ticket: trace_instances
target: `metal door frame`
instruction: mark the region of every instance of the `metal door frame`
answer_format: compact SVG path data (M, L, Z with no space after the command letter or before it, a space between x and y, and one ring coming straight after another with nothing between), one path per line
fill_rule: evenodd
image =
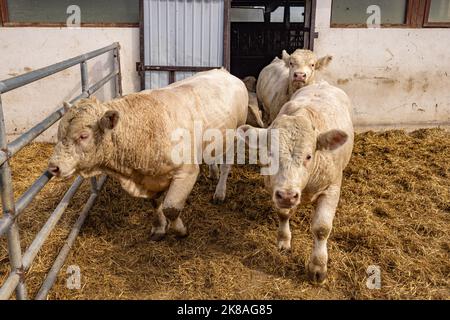
M145 90L145 72L152 71L169 72L169 84L175 82L175 72L179 71L182 72L199 72L222 67L230 71L230 61L231 55L230 48L231 44L230 29L231 25L230 12L232 0L224 0L224 9L223 44L223 65L214 67L184 66L169 66L145 65L144 38L144 0L139 0L139 10L140 56L140 62L136 62L136 70L140 76L141 90ZM314 51L314 39L318 37L318 33L315 32L315 24L316 6L317 0L305 0L305 25L309 25L310 30L307 39L305 37L305 48Z
M145 90L145 72L151 71L164 72L169 72L169 84L175 82L175 72L200 72L223 67L228 70L230 70L230 16L231 0L224 0L224 17L223 36L224 40L223 45L223 65L221 66L208 67L198 66L190 66L146 65L145 64L144 26L144 0L139 0L139 26L140 38L140 61L136 63L136 70L140 76L141 90Z

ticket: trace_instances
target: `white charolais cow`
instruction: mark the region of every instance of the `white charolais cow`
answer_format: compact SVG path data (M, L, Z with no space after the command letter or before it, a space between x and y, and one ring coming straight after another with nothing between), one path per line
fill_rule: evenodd
M170 225L179 236L185 236L187 231L180 217L181 212L199 174L199 163L175 163L172 152L179 142L173 139L173 133L179 129L187 130L196 145L197 150L204 150L207 144L202 139L194 140L195 123L200 123L204 130L218 128L223 135L227 129L233 130L246 123L248 104L248 95L243 82L223 69L202 72L161 89L148 90L118 98L109 102L101 103L95 99L85 99L70 108L61 120L58 132L58 142L49 163L49 171L58 176L65 177L78 173L85 177L89 177L104 173L117 179L125 190L133 196L151 198L165 192L164 200L156 211L151 238L157 241L164 236L168 225L166 217L170 220ZM222 163L219 182L213 199L220 201L225 198L226 182L231 165ZM222 150L226 152L226 145Z
M324 69L331 62L332 57L328 55L318 59L314 53L309 50L297 49L290 56L284 49L282 53L282 60L277 57L267 66L260 72L257 82L256 89L257 97L263 107L265 124L269 126L278 114L282 106L289 100L296 90L315 82L316 76L316 72Z
M273 135L277 132L279 157L269 161L278 161L278 170L275 174L265 177L266 187L270 193L279 218L278 241L278 249L290 249L291 243L291 234L288 220L302 201L308 201L315 202L315 210L311 220L311 228L314 238L312 254L307 265L307 271L311 281L321 283L326 279L328 255L327 250L327 241L332 228L332 223L339 200L343 171L350 159L352 153L354 134L351 116L352 105L347 95L340 89L330 85L325 80L302 88L293 95L290 101L285 104L269 128L265 129L259 129L246 125L240 127L237 132L240 138L251 144L248 134L252 130L268 130L259 134Z

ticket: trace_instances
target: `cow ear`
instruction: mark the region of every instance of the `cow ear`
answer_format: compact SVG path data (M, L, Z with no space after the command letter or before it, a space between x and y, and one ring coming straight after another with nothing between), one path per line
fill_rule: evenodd
M99 100L94 96L90 96L88 99L94 103L97 104L99 103Z
M322 70L328 66L332 60L334 58L330 55L327 55L318 59L315 65L315 69L318 70Z
M248 145L249 148L253 149L257 149L258 147L258 138L263 135L260 135L261 131L265 131L268 129L257 128L247 124L241 126L237 128L236 134L237 138L238 139L244 142Z
M105 112L105 113L99 121L100 129L101 127L104 131L107 130L111 130L115 128L118 122L119 118L119 113L115 110L109 110Z
M289 67L290 57L290 55L285 51L287 50L283 50L282 53L282 59L285 63L287 67Z
M64 112L68 112L69 110L72 106L69 102L64 101L63 104Z
M341 146L348 140L348 136L344 131L340 130L331 130L321 134L320 133L317 139L317 150L334 150Z

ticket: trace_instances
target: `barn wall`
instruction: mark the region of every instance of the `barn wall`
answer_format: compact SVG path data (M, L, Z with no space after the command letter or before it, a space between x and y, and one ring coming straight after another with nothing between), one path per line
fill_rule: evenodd
M139 78L135 69L135 64L139 59L139 28L86 28L78 29L56 28L0 28L0 80L5 79L67 59L102 47L118 41L121 45L121 60L124 94L137 91L140 85ZM75 66L55 75L18 89L9 92L2 95L3 106L5 114L7 130L10 140L43 119L53 111L60 107L63 101L68 100L78 95L81 91L80 76L80 66ZM93 81L98 80L107 75L112 69L112 56L104 55L88 62L89 78ZM101 99L109 99L112 95L114 87L107 85L95 95ZM43 134L41 141L53 141L56 130L55 126Z
M351 97L355 105L354 119L357 126L364 128L385 128L400 127L409 128L431 126L450 123L450 29L422 29L398 28L380 29L330 28L331 0L320 0L317 5L316 18L316 29L319 33L319 38L315 42L315 50L319 55L332 54L335 58L322 77L345 90Z
M379 30L330 28L331 0L320 0L317 5L316 26L319 36L315 43L315 49L318 55L331 53L335 59L323 77L342 88L351 96L356 106L354 114L355 122L360 128L418 127L450 123L450 29L383 29ZM90 51L117 41L122 45L121 52L124 94L139 90L139 79L135 69L135 62L139 60L139 28L84 28L80 29L46 28L0 28L0 80L32 70ZM80 89L79 68L74 67L49 78L2 95L8 133L13 137L29 128L61 105L61 102L77 95ZM111 59L100 58L89 62L90 75L95 81L108 73ZM108 99L113 91L109 86L96 95L102 99ZM52 128L42 136L44 140L52 140L56 131Z

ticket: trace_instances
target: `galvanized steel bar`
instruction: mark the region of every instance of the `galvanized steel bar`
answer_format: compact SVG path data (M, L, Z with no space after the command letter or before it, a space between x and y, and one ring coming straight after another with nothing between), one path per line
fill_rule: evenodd
M65 194L61 201L55 209L45 224L38 233L33 241L25 252L23 256L23 267L25 271L28 270L31 264L47 238L67 208L70 201L84 180L82 177L78 176L74 182Z
M14 216L15 212L14 195L12 181L11 170L8 160L0 166L0 175L1 195L3 210L3 217ZM19 271L23 269L22 258L22 254L20 244L20 238L17 223L13 223L8 230L7 235L8 249L11 271L19 270ZM0 148L5 151L7 151L7 144L6 131L1 96L0 94ZM22 300L27 299L27 290L22 277L20 277L16 290L16 298Z
M12 219L8 216L4 217L3 216L0 220L0 236L3 236L6 232L6 231L12 223L10 222L14 220Z
M30 268L31 264L47 238L57 223L68 206L69 202L84 180L82 177L78 176L75 181L68 190L45 224L38 233L33 241L24 254L21 265L12 270L6 281L0 289L0 299L8 299L12 293L15 284L18 284L16 294L20 289L23 276L26 271ZM11 230L16 224L14 223L10 229Z
M114 77L116 81L115 91L116 97L122 95L122 87L120 63L120 47L117 42L109 46L91 52L20 76L5 80L0 82L0 179L2 190L3 217L0 221L0 236L7 231L9 255L11 266L11 273L0 288L0 299L8 299L15 289L17 299L27 299L26 287L23 280L25 272L29 269L37 254L67 208L70 201L83 182L83 178L77 177L49 218L37 235L22 257L18 228L16 219L30 203L37 194L48 182L53 177L48 171L44 172L15 203L12 185L11 171L8 161L11 157L61 118L66 111L64 107L59 109L8 145L6 139L6 132L1 101L1 94L43 78L80 63L82 93L69 102L73 103L82 98L89 97ZM52 267L36 298L45 297L55 281L56 277L68 254L90 209L93 205L101 188L106 180L106 176L102 176L99 181L91 178L91 194L73 228ZM111 50L114 54L114 71L90 87L88 81L88 73L86 61Z
M10 215L5 215L0 221L0 236L4 236L7 232L11 225L13 224L14 220Z
M93 177L89 180L91 180L91 193L93 193L97 192L98 188L98 182L96 177Z
M52 174L47 171L45 171L28 189L17 201L15 205L15 216L9 216L5 218L0 221L0 236L3 236L7 231L9 227L13 224L14 220L18 217L34 198L39 192L48 182L53 176Z
M81 85L82 91L83 93L88 91L89 90L88 75L87 63L88 62L84 61L80 64L81 78Z
M19 228L17 222L14 222L9 229L7 234L8 240L8 248L11 270L15 270L15 272L19 277L19 281L15 289L16 295L17 300L27 300L28 298L27 289L25 283L25 273L23 265L23 259L21 250L20 241Z
M12 273L11 273L7 279L3 284L3 285L0 289L0 300L8 300L18 285L21 278L18 273L14 272Z
M115 77L118 73L118 70L115 70L109 74L99 81L92 86L90 88L88 92L89 96L96 92L98 90L109 81Z
M65 262L70 250L72 247L75 241L86 218L89 211L92 207L108 176L102 176L96 184L95 183L96 188L92 192L87 202L83 208L68 237L65 244L60 251L35 298L37 300L42 300L46 298L48 293L54 284L56 280L58 274Z
M120 46L119 46L115 49L114 50L115 66L115 70L119 71L118 72L116 77L115 86L116 94L116 98L122 96L122 76L121 72L120 53Z
M0 81L0 93L4 93L17 88L33 82L51 75L64 70L100 55L109 51L110 51L119 46L117 42L115 43L100 49L57 63L50 66L46 67L21 75L8 79Z
M34 198L45 186L53 177L51 173L46 170L24 193L17 201L16 203L16 207L15 218L17 218L30 203Z

